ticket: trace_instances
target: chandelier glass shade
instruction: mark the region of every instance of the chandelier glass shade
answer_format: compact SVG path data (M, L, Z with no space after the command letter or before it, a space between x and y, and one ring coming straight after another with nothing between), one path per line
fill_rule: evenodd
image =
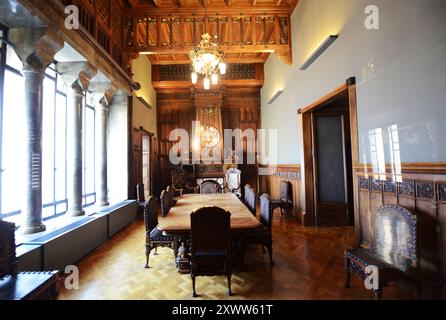
M191 69L192 70L191 77L193 85L198 83L199 74L204 77L203 81L204 89L209 90L211 85L217 85L219 80L218 74L222 75L226 74L226 65L223 61L224 54L223 52L216 43L211 42L211 37L208 33L202 34L202 39L197 47L190 50L189 55L192 62Z

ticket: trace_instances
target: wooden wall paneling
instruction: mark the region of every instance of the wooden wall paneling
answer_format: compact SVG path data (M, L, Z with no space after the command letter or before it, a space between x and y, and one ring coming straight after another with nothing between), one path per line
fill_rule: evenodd
M300 165L278 165L276 169L265 167L261 167L262 170L268 169L269 175L265 175L259 176L259 186L260 190L259 195L262 193L267 193L274 199L278 199L280 196L280 184L282 180L289 181L292 186L292 193L294 208L293 216L300 222L302 217L301 212L302 208L300 199L301 195L301 181L300 172L301 168Z
M392 175L389 164L387 166L386 181L377 180L370 166L361 164L357 165L355 169L355 175L359 188L357 196L359 205L359 237L362 247L369 247L374 233L374 217L379 206L383 204L398 204L417 214L419 221L418 237L420 261L420 267L426 281L423 286L423 293L428 296L445 296L445 278L446 274L445 261L446 239L445 235L446 221L446 172L444 165L432 164L430 170L428 164L422 163L415 171L416 164L402 164L402 174L400 183L391 180ZM422 173L420 168L424 168L427 173Z

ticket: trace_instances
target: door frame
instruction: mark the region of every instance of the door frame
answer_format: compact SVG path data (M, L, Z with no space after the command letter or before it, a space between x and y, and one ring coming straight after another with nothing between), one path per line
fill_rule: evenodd
M317 110L335 101L344 94L348 94L350 125L352 159L352 170L358 164L359 158L358 135L357 112L356 85L356 81L355 77L351 77L343 84L331 92L304 108L298 109L298 114L302 116L302 134L303 140L304 162L303 168L305 177L304 185L305 199L305 211L302 217L303 226L316 226L315 207L315 173L313 159L313 138L312 113ZM353 201L355 224L356 231L359 231L359 216L357 210L357 181L353 178ZM354 172L352 174L354 178Z

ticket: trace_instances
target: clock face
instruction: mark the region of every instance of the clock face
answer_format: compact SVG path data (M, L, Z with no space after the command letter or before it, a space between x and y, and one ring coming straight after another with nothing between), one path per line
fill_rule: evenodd
M200 138L201 145L207 148L212 148L216 146L219 142L221 137L220 132L214 127L207 127L201 131Z

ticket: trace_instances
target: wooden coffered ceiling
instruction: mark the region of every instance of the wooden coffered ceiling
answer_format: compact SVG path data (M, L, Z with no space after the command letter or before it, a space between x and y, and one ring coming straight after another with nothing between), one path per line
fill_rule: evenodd
M160 65L175 64L189 64L188 51L198 44L203 33L207 32L212 35L225 53L225 63L264 63L272 52L289 65L291 61L291 28L290 17L299 0L123 0L123 22L124 50L136 54L147 54L152 63Z

